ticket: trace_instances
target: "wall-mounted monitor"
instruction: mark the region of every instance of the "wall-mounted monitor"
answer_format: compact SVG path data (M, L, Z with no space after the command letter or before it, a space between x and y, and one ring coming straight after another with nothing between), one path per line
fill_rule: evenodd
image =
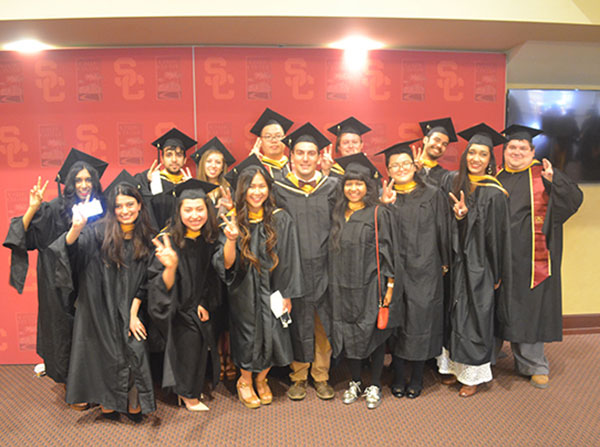
M581 182L600 182L600 91L592 90L553 90L531 89L509 89L507 95L506 125L519 124L541 129L545 132L533 140L536 150L536 159L548 158L559 169L566 173L574 180Z

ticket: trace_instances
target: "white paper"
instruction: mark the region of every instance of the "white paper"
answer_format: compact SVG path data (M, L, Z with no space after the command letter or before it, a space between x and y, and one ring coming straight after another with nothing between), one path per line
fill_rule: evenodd
M162 183L160 176L160 172L159 170L155 170L152 175L152 179L150 184L150 188L153 195L155 195L159 194L163 192Z
M77 212L89 219L89 218L97 215L102 214L103 210L100 201L97 199L93 199L90 201L81 203L74 205L72 209L73 213Z
M280 318L285 311L284 304L284 299L280 291L276 291L270 295L270 306L273 313L276 318Z

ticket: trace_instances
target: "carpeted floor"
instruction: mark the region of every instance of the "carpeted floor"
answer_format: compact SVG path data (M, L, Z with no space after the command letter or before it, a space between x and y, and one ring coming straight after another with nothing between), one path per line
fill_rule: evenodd
M247 409L236 399L233 383L219 384L206 403L211 407L209 412L192 413L175 406L175 396L158 396L158 410L137 425L122 416L119 422L102 419L98 407L82 412L72 411L64 402L64 389L48 378L38 378L33 375L33 365L0 366L0 446L29 446L104 445L108 446L183 445L244 446L254 445L317 446L341 445L348 446L399 445L488 446L600 446L600 335L572 335L562 342L549 345L546 353L551 364L550 388L542 391L529 385L528 379L514 374L509 346L505 343L504 350L509 356L500 360L494 370L495 379L474 396L466 399L457 397L458 388L442 386L432 369L426 367L424 393L416 400L394 398L386 385L382 405L377 410L367 410L364 399L349 406L342 404L340 396L347 384L348 372L343 365L334 370L332 380L337 393L334 400L325 402L318 399L312 387L305 401L292 402L284 395L288 385L282 371L270 380L275 396L274 404L254 410ZM384 379L389 383L389 371Z

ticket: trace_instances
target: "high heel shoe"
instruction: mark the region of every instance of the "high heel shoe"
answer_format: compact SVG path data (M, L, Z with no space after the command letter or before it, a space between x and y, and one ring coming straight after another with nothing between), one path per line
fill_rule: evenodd
M178 405L182 407L182 401L188 411L207 411L210 409L206 405L197 399L188 398L178 395Z
M256 389L259 397L260 403L263 405L267 405L271 403L273 399L273 395L271 390L268 384L268 380L266 377L263 381L255 380L256 385Z
M261 401L256 395L252 385L242 381L240 377L237 382L236 387L238 395L239 400L247 407L252 409L257 408L261 405ZM251 394L245 399L242 395L243 391Z
M225 375L228 380L233 380L236 378L237 374L237 369L232 361L231 357L229 355L225 357L224 373Z

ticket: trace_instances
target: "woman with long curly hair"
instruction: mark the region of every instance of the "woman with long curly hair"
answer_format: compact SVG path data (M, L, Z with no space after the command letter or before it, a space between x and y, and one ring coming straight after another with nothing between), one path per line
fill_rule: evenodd
M51 246L57 257L57 279L63 288L77 288L77 310L75 318L67 388L67 403L86 402L100 404L103 415L112 419L123 412L135 421L141 420L142 415L156 410L149 363L149 353L145 340L144 311L139 309L146 297L147 265L152 253L151 242L154 233L146 207L138 190L140 185L124 170L108 188L107 215L91 227L86 227L86 216L76 209L70 230ZM76 285L70 280L74 273L78 279Z
M242 372L237 384L238 397L249 409L272 403L273 395L267 383L267 374L272 366L288 366L293 360L293 351L289 329L271 311L271 295L281 296L285 310L291 311L292 300L303 296L300 257L296 229L290 216L286 211L276 208L272 192L272 180L255 156L251 156L230 172L233 181L237 175L237 186L235 198L235 213L225 217L225 225L215 263L228 287L231 349L233 361ZM258 397L254 389L252 377L256 373L255 381Z
M28 208L24 216L13 218L4 245L12 251L11 261L10 284L22 293L28 268L28 250L38 250L37 267L38 318L36 352L44 361L46 374L58 383L66 383L69 363L74 313L75 293L62 291L55 280L55 259L49 248L50 244L70 228L73 206L91 198L102 201L102 188L99 180L108 163L73 149L65 161L57 177L57 182L65 185L63 194L49 201L43 201L48 182L43 184L40 177L30 190ZM87 408L87 404L81 403L72 407L79 410ZM98 219L101 215L89 219L88 222Z
M329 285L333 319L331 336L334 358L342 356L346 358L351 374L349 386L343 395L343 402L350 405L362 395L363 386L361 378L362 360L371 357L371 385L364 390L367 408L374 409L381 404L381 375L384 363L385 343L397 321L396 303L391 299L394 289L393 250L389 211L383 206L379 206L378 189L375 180L379 173L363 153L336 159L346 172L341 180L338 198L332 213L332 225L329 240ZM388 323L385 329L378 329L377 324L379 308L390 306Z

